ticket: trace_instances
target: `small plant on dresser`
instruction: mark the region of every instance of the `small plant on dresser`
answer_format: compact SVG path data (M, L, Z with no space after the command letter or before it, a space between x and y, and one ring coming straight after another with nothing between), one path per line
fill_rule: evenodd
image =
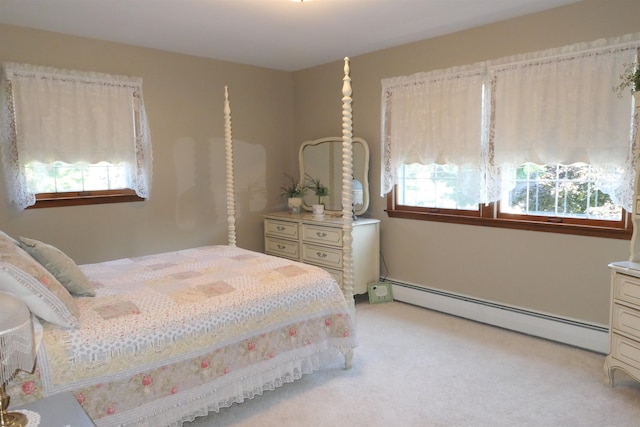
M307 191L307 187L298 182L291 176L285 173L285 176L290 180L290 184L285 186L280 187L282 197L286 197L288 201L289 212L299 214L301 211L302 202L302 198Z
M329 196L329 191L328 187L322 184L319 178L315 179L307 174L306 177L307 182L306 187L314 192L314 193L318 198L318 206L323 204L323 197Z

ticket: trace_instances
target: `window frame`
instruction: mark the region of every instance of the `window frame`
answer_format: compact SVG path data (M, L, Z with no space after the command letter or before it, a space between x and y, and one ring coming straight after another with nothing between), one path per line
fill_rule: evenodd
M621 221L614 221L570 218L549 216L540 216L499 213L499 202L495 202L485 205L479 205L478 210L462 210L418 207L398 204L397 195L397 184L391 192L387 194L387 207L385 211L390 218L396 218L470 225L555 233L627 240L631 239L633 228L630 213L623 209Z
M121 203L145 201L147 199L138 196L134 190L129 188L123 189L63 192L51 193L36 193L36 200L35 204L27 207L26 209L48 208L66 206L75 206L100 204Z

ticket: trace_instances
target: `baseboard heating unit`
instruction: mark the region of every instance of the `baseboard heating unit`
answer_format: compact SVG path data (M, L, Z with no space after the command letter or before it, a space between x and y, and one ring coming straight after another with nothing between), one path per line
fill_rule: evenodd
M582 348L604 354L608 353L608 326L592 324L483 300L426 287L388 279L384 281L391 282L394 300L399 301L499 327Z

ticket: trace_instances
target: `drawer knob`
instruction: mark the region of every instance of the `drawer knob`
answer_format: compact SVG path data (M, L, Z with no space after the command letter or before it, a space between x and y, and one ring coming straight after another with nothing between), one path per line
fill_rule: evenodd
M285 227L283 226L278 226L275 228L279 231L284 231L285 229Z
M277 247L278 249L283 250L287 247L286 246L281 244L278 244Z
M328 235L324 232L316 232L317 236L322 238L327 236Z
M317 256L320 258L326 258L327 256L327 254L323 252L316 252Z

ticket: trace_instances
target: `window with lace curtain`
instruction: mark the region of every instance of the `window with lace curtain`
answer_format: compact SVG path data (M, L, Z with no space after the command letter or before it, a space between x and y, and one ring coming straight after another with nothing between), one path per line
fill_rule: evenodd
M613 91L627 65L636 62L640 43L640 33L612 39L601 40L442 70L382 80L382 102L383 106L381 195L387 195L388 216L630 239L631 233L630 213L635 173L635 139L636 121L633 116L633 96L618 97Z
M151 144L142 95L142 79L98 73L67 70L13 63L4 63L2 71L2 103L1 107L2 130L1 139L2 163L11 203L19 208L136 201L148 198L151 173Z

